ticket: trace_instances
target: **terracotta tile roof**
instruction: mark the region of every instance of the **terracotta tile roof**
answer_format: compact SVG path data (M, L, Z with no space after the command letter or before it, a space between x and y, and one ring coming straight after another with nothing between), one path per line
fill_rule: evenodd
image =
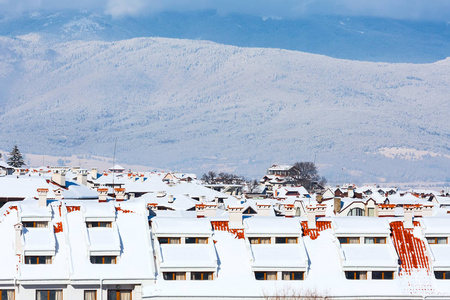
M405 229L402 221L396 221L390 223L392 234L392 239L400 260L401 271L399 275L405 275L410 274L415 269L424 269L431 274L430 262L426 251L426 247L424 241L418 238L413 235L413 229ZM419 222L415 221L413 226L420 226Z
M301 224L303 230L303 234L304 236L308 236L313 240L317 239L317 238L320 234L320 232L325 230L327 229L331 229L331 221L316 221L316 229L310 229L309 230L307 221L302 221Z

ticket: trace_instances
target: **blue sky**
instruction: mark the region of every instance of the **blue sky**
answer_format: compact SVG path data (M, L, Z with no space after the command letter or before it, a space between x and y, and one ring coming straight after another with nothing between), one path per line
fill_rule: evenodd
M215 10L220 14L228 14L232 13L256 15L264 17L281 18L297 18L310 15L330 15L365 16L384 17L407 20L421 20L450 21L450 0L314 0L79 0L75 1L71 0L0 0L0 13L12 14L30 11L72 9L81 9L101 11L114 16L150 15L168 11L188 12L198 10Z

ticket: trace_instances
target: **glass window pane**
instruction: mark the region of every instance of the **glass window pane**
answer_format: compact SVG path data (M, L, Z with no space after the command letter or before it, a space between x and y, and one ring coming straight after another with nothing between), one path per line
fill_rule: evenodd
M379 280L383 279L382 274L382 272L377 271L373 271L372 274L372 279L375 280Z
M438 279L444 279L444 272L440 271L435 271L435 278Z
M270 244L270 238L265 238L267 237L259 239L261 240L261 244Z
M263 280L265 279L265 275L264 272L254 272L255 274L255 279L258 280Z
M437 238L437 243L440 244L447 244L447 238L443 237L439 237L441 238Z
M159 237L158 240L160 244L168 244L168 240L170 239L163 237Z
M280 243L286 243L286 238L284 237L276 237L275 242L275 243L279 244Z
M351 244L359 244L360 242L360 238L358 237L353 237L349 238L350 245Z
M266 274L267 280L276 280L277 278L277 273L275 272L267 272L267 276Z
M297 239L298 238L292 237L287 239L289 244L294 244L298 242Z
M373 244L375 243L375 239L370 237L365 237L364 242L365 240L365 244Z
M180 238L170 238L169 243L172 244L180 244Z

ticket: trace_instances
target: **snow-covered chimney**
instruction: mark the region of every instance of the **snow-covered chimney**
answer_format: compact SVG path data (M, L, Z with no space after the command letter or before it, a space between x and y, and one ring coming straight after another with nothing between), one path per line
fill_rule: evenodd
M174 199L174 195L168 195L168 203L173 203L175 198Z
M77 178L77 182L81 184L81 185L85 185L86 187L87 183L87 170L81 169L79 171L78 169Z
M271 204L261 203L257 203L257 214L260 216L268 216L272 215L270 214L272 207L272 205Z
M311 229L316 229L316 207L307 205L309 206L306 207L307 211L307 216L308 228Z
M52 175L52 181L57 184L63 187L65 187L66 183L65 172L65 170L54 169Z
M414 209L415 209L414 205L405 205L403 206L404 214L404 228L414 228L413 221Z
M21 255L22 253L22 241L21 234L22 236L23 225L20 223L18 223L14 225L15 233L15 245L16 255Z
M202 203L206 202L206 197L207 196L203 195L199 197L200 202L202 202Z
M115 191L116 201L124 201L125 199L125 188L115 188Z
M91 171L90 175L91 175L92 180L97 180L98 178L98 172L97 168L92 168Z
M205 216L205 205L203 204L196 204L195 206L195 210L197 214L197 218L204 218Z
M60 188L54 190L55 199L58 200L62 200L62 193L64 191Z
M47 199L48 189L46 188L38 188L37 191L39 196L38 201L38 203L39 207L43 207L47 206Z
M208 204L205 204L205 216L208 217L212 217L216 216L217 207L217 203L212 203Z
M423 206L422 213L422 217L431 217L433 213L433 207L435 207L431 204L426 204L424 205Z
M145 178L143 173L140 178L140 181L143 182L145 181Z
M234 229L242 228L242 219L243 207L241 206L228 206L229 218L229 228Z
M354 198L354 191L353 187L349 186L347 189L347 196L350 198Z
M295 213L295 209L294 204L286 204L284 205L285 211L285 217L289 217L288 218L294 217Z
M395 209L396 205L394 204L378 204L378 217L394 217L395 215Z
M98 188L97 191L99 194L99 202L107 202L108 189L106 188Z
M160 197L164 197L166 194L166 192L164 191L157 191L156 196L162 198Z

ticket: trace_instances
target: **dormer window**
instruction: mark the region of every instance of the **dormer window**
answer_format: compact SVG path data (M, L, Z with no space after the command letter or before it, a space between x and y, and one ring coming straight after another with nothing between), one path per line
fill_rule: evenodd
M251 244L270 244L271 242L271 241L270 237L254 237L249 238L250 245Z
M111 228L112 226L112 222L86 222L87 228L94 228L98 227Z
M386 244L386 238L384 237L365 237L364 239L364 243L367 244Z
M447 238L448 237L428 237L426 238L429 245L430 244L446 244L448 243Z
M94 264L116 264L117 257L115 256L91 256L90 259L91 263Z
M181 238L179 237L159 237L158 240L159 243L162 244L180 244L181 242Z
M29 221L25 222L22 222L22 223L25 228L47 228L48 226L48 222L46 221Z
M297 237L276 237L275 239L275 243L278 244L297 244L298 242L298 241Z
M208 242L208 238L204 237L188 237L185 239L185 243L188 244L207 244Z
M341 245L342 244L360 244L360 238L358 237L339 237L338 239Z
M52 256L25 256L25 264L51 264L52 262Z

